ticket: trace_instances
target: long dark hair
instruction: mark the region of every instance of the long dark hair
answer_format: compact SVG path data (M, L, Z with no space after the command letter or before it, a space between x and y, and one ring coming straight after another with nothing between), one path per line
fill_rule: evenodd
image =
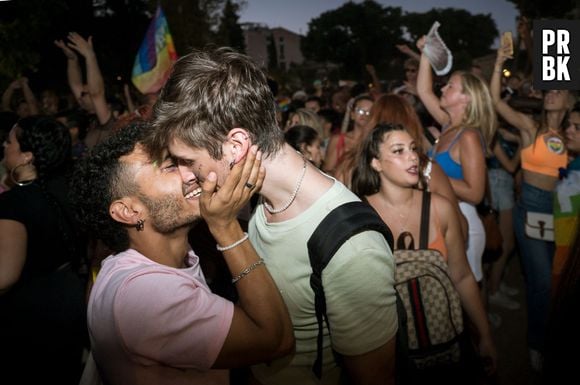
M31 152L33 156L33 162L37 175L35 182L39 187L44 197L58 217L59 232L67 248L71 264L77 271L83 268L86 262L85 243L85 237L79 230L71 209L68 195L62 191L67 190L71 169L71 138L68 128L54 118L48 116L36 115L20 119L16 124L15 134L22 152Z
M376 126L363 141L356 156L355 167L353 172L351 188L354 193L360 197L371 195L378 192L381 186L380 174L371 166L372 159L380 158L380 147L385 138L385 134L395 131L407 131L401 124L381 123Z

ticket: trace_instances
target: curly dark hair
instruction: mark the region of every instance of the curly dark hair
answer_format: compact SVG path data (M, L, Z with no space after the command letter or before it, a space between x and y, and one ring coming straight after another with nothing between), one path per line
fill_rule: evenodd
M56 174L61 171L66 167L70 165L71 157L71 138L68 129L62 124L55 119L47 116L36 115L20 119L16 124L17 128L15 132L18 143L22 152L26 152L30 151L34 157L33 162L39 179Z
M133 121L106 140L94 147L86 157L80 161L73 174L71 189L71 199L76 210L77 219L89 234L102 241L114 252L120 252L129 248L129 240L127 231L124 225L114 220L109 213L109 206L114 200L137 193L138 189L134 183L132 173L119 159L133 151L137 143L142 142L149 130L149 124L141 121Z

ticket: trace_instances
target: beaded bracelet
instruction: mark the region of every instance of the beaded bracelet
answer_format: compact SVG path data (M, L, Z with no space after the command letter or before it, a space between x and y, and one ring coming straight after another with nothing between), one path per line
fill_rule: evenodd
M244 236L239 240L227 246L223 246L216 245L216 249L221 252L229 250L234 248L242 243L248 239L248 233L246 232L244 232Z
M243 270L240 274L235 277L233 277L231 282L234 284L242 278L249 274L252 271L259 266L266 263L264 261L261 257L260 259L249 266Z

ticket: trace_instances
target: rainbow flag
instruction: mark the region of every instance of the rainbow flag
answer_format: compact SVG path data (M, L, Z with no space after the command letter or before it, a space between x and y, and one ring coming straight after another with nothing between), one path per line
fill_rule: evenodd
M136 57L132 73L132 82L142 94L155 93L161 89L168 77L173 63L177 60L177 55L165 16L160 6L158 6L155 14L149 26L143 41Z

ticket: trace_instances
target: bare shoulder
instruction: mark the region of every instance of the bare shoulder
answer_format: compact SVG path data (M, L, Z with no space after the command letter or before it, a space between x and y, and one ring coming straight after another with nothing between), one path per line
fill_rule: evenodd
M459 140L462 148L468 148L468 155L472 155L471 151L478 147L480 151L483 149L483 137L481 133L476 129L469 128L471 129L465 129Z
M480 131L474 128L466 128L462 134L460 140L464 141L466 140L471 141L469 140L474 140L481 141L482 137L482 135Z

